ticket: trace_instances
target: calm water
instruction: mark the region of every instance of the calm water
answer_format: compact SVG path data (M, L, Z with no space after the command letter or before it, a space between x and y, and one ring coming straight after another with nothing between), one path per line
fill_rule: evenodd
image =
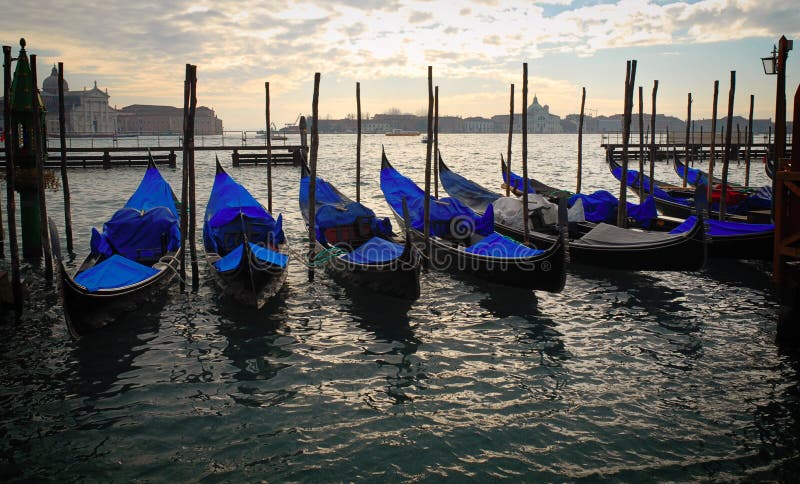
M437 480L596 481L795 480L800 470L800 357L775 344L777 306L765 264L714 261L703 271L691 273L620 273L582 268L571 268L563 294L529 293L432 272L423 274L421 299L409 304L340 286L323 273L310 285L303 266L295 261L281 296L262 313L247 312L217 297L202 263L200 292L181 296L175 286L107 329L74 342L65 330L56 296L43 288L38 269L24 267L34 300L20 325L0 325L2 356L0 368L0 478L33 480L382 481ZM72 268L87 254L91 225L100 226L136 187L144 171L140 168L70 171L77 252ZM377 184L381 143L397 168L421 182L426 147L418 139L369 135L363 140L363 197L380 215L390 215ZM442 135L442 155L452 168L490 186L498 186L498 155L505 150L505 135ZM574 188L575 135L544 135L530 137L531 174L551 184ZM354 195L355 137L351 135L321 136L319 175ZM283 213L291 242L304 245L303 225L297 204L298 169L275 168L275 210ZM616 188L602 160L598 135L585 140L584 191ZM198 208L202 214L213 177L213 152L197 152ZM266 202L265 167L243 167L229 172ZM60 193L48 193L51 214L63 227ZM657 177L677 181L667 164L657 165ZM163 169L178 190L180 172ZM744 168L733 166L732 180L741 182ZM764 182L763 168L757 165L753 175ZM229 166L231 153L219 153Z

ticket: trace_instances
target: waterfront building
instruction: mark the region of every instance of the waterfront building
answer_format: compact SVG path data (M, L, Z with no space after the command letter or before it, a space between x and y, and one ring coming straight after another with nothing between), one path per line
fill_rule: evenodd
M495 124L492 120L480 117L463 118L463 132L468 133L491 133L495 132Z
M116 131L116 110L109 105L109 96L107 90L99 89L95 80L93 88L87 90L84 86L82 91L70 91L68 83L64 78L63 83L65 115L65 126L67 135L113 135ZM43 80L41 94L46 110L46 121L47 131L51 137L59 134L58 71L54 65L49 76Z
M167 106L134 104L123 108L118 111L118 132L124 134L155 134L174 135L183 133L183 108ZM204 106L196 107L195 124L195 135L222 135L223 127L222 121L217 117L213 109Z

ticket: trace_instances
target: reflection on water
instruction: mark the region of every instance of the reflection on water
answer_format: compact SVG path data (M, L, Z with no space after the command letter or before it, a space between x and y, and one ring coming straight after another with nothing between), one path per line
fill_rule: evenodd
M177 286L95 334L74 342L65 330L55 294L43 284L39 268L23 267L34 301L22 322L0 326L0 409L0 476L5 480L152 480L277 481L477 480L569 481L574 480L792 480L798 471L800 406L797 352L775 347L776 304L765 266L748 262L713 262L701 272L625 273L571 267L563 294L518 290L434 270L422 272L422 296L412 303L341 285L320 270L313 285L307 282L305 266L293 260L285 287L263 311L253 311L221 298L203 265L199 293L178 294ZM103 223L140 181L144 169L71 170L76 264L87 254L91 226ZM411 140L365 135L363 148L362 199L381 216L390 216L378 187L381 144L403 172L419 183L423 177L424 144ZM442 135L439 142L450 167L491 187L498 185L496 154L505 150L505 135ZM548 184L569 187L574 183L574 136L532 136L533 173ZM320 172L346 194L354 194L353 135L321 136ZM283 214L289 241L303 250L305 229L297 204L298 171L290 167L274 168L275 211ZM588 190L615 190L596 137L586 137L584 183ZM197 152L198 211L202 212L214 178L213 152ZM267 198L264 167L231 168L231 174L260 199ZM48 194L51 214L60 213L60 196ZM670 180L671 167L658 163L655 176ZM180 171L163 169L165 177L178 188Z

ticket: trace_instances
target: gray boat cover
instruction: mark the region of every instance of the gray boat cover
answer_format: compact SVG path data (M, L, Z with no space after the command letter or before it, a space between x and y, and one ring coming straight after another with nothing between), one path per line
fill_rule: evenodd
M500 197L492 203L494 210L495 223L522 230L523 226L522 216L523 208L522 199L514 197ZM531 215L538 210L542 217L543 224L552 225L557 224L558 220L558 205L550 202L543 196L536 194L529 194L528 207ZM583 202L575 204L568 209L568 221L573 222L584 222Z
M651 244L655 242L674 240L677 235L685 236L685 234L672 234L664 232L656 232L644 231L636 229L627 229L621 228L605 223L600 223L589 232L579 239L572 243L591 245L597 245L632 246L644 244Z

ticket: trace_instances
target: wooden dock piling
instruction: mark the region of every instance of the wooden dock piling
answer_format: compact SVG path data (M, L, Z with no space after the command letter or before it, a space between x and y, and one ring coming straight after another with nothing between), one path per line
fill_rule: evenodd
M308 276L309 282L313 282L314 278L314 263L316 252L316 234L315 230L316 218L316 180L318 149L319 140L318 137L318 108L320 77L320 73L315 73L314 80L314 86L312 104L312 116L311 141L309 163L310 174L309 181L309 200L308 213L309 225L308 229L309 247L308 253L309 263ZM305 119L301 117L301 137L305 146Z
M625 100L623 120L623 142L622 165L620 180L620 191L617 215L617 226L623 228L627 227L627 176L629 163L628 154L630 129L633 100L633 87L635 83L635 77L637 61L632 60L627 62L626 69L626 75L624 96Z
M194 138L197 101L196 91L197 77L196 72L198 68L194 65L190 65L190 99L188 127L186 135L187 146L189 157L189 228L188 235L191 261L192 277L192 288L193 292L197 292L199 285L199 274L195 230L196 232L196 187L195 164Z
M638 195L641 203L644 199L644 189L642 175L644 168L644 139L643 96L643 86L639 86L638 91L638 107L639 135L639 146L638 169L639 182Z
M528 162L527 157L528 153L527 146L527 116L524 114L527 108L528 90L528 64L523 62L522 110L521 122L522 140L522 160L523 182L522 190L523 216L523 242L527 245L529 241L529 236L528 234L529 228L528 187L529 182L528 173Z
M43 116L42 107L39 102L34 102L33 106L35 119L33 126L33 142L35 157L36 189L39 207L39 224L45 270L45 280L48 286L53 282L53 264L50 240L44 179L44 162L46 147L46 133L42 122ZM30 55L32 83L36 100L39 98L37 74L37 55Z
M584 118L586 94L586 88L582 86L582 94L578 130L578 142L577 165L576 193L581 193L582 171L582 144L583 132Z
M506 173L506 196L510 197L511 178L510 180L511 168L512 148L513 130L514 108L514 85L513 82L510 86L510 96L509 119L509 124L507 148Z
M439 86L437 85L434 89L434 112L433 135L433 147L432 151L433 161L433 173L434 197L438 199L438 180L439 176L438 163L439 158L438 141L439 106Z
M685 135L685 145L684 168L682 180L682 184L683 188L687 188L687 182L688 174L690 163L690 135L691 115L692 97L691 93L688 93L687 98L687 117Z
M11 75L11 46L3 46L4 88L4 124L6 165L7 217L7 221L9 236L9 247L11 262L11 278L13 301L15 315L18 319L22 315L23 305L23 299L20 272L19 247L17 238L16 215L15 174L15 167L11 133L11 108L10 97L12 80Z
M655 133L656 127L655 123L656 119L656 107L657 93L659 81L655 79L652 92L652 109L650 129L651 133L651 143L649 165L649 175L651 183L654 177L655 153L655 143L656 135ZM653 191L652 186L650 190L651 194Z
M181 213L180 222L181 252L179 257L180 267L179 271L180 287L181 292L185 292L185 284L187 275L186 266L187 239L188 233L188 215L189 199L188 194L189 186L188 182L189 172L188 148L185 142L188 129L188 125L190 94L190 65L186 63L185 70L184 92L183 103L183 134L182 169L181 195L180 212Z
M433 122L434 96L432 74L432 66L428 66L428 100L427 123L427 137L426 150L424 198L423 207L424 253L426 257L426 261L430 261L431 250L430 249L430 205L431 183L432 146L433 142Z
M707 196L709 211L709 219L710 217L710 210L712 197L713 185L711 181L713 178L715 159L717 109L718 103L719 81L715 79L714 84L712 103L711 137L708 171L709 181L707 189Z
M360 91L360 82L356 82L357 124L357 132L356 155L356 202L360 202L360 190L361 168L361 156L362 134L361 100Z
M71 219L71 198L67 166L66 143L66 128L64 98L64 92L63 87L64 77L63 62L58 62L58 91L59 113L59 129L60 151L60 170L64 202L65 232L67 253L73 253L73 235Z
M265 132L267 148L267 188L268 210L271 215L273 214L272 201L272 158L271 135L270 104L270 97L269 82L265 82L265 106L266 128Z
M719 220L724 220L726 215L727 205L727 197L728 189L727 184L731 150L734 101L736 78L736 71L730 71L730 84L728 104L727 119L725 135L725 148L723 160L722 177L722 182L719 212Z
M750 176L750 165L751 149L753 141L753 122L754 100L754 95L750 94L750 103L748 119L748 125L746 139L745 164L744 186L749 186Z

